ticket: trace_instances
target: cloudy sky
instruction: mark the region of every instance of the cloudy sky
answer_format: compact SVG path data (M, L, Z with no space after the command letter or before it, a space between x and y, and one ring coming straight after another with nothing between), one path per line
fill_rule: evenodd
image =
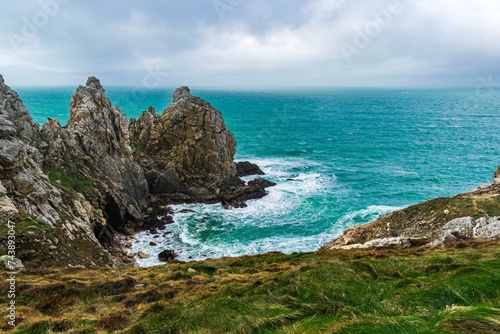
M419 87L476 86L485 82L497 85L500 78L500 1L496 0L406 0L174 0L89 0L85 1L69 0L2 0L0 16L0 72L10 86L69 85L73 86L85 82L87 76L96 75L106 85L157 87L185 85L206 87L330 86L335 87Z

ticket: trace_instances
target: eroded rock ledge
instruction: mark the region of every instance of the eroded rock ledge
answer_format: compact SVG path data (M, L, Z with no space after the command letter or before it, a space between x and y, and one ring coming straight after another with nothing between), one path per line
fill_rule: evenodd
M175 90L172 104L159 115L151 108L129 124L125 115L106 97L104 88L96 77L90 77L85 86L78 87L70 102L70 117L67 126L61 126L56 119L50 119L42 126L35 124L17 93L8 87L0 74L0 222L0 238L7 236L5 222L15 222L18 245L18 257L30 266L92 266L115 265L117 257L110 253L116 231L126 233L144 228L155 228L169 222L167 205L176 202L222 202L226 208L244 206L245 200L266 196L266 188L274 184L261 178L247 183L238 178L234 157L236 146L234 136L226 127L221 114L206 101L192 95L186 86ZM156 219L160 212L165 213L163 222Z

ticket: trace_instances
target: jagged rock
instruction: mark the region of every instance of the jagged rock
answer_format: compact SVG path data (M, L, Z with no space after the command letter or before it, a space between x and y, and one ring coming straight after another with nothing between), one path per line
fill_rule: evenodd
M233 160L236 144L233 135L227 129L220 113L207 102L191 95L187 86L175 90L172 104L160 116L151 108L129 124L119 108L112 105L98 79L90 76L85 86L79 86L70 101L70 117L67 125L62 127L57 119L50 119L42 126L35 124L18 95L7 86L0 74L0 220L5 221L21 221L29 227L17 237L20 246L19 257L32 266L70 265L77 266L113 265L115 261L106 248L115 249L118 245L115 240L115 230L128 235L138 229L165 229L165 225L173 222L168 204L172 202L226 202L233 207L244 206L245 200L264 196L271 183L260 180L245 183L236 176L236 165ZM48 242L57 236L48 235L47 228L57 232L58 246ZM51 252L50 259L36 255ZM150 193L161 195L161 200ZM125 253L124 261L129 261Z
M490 217L492 218L481 217L477 219L473 219L472 217L460 217L452 220L446 223L443 228L444 229L443 236L430 242L426 246L431 247L462 240L477 239L475 238L493 240L500 238L500 217Z
M259 166L248 161L244 161L242 162L238 162L236 163L236 167L237 173L236 171L236 176L241 177L253 175L265 175L265 173L261 170Z
M74 179L76 184L80 182L88 182L96 191L88 190L84 192L86 199L102 210L107 223L103 224L100 220L96 225L97 235L101 242L108 240L115 230L127 233L131 228L127 223L135 224L142 221L141 211L143 203L149 194L149 190L142 169L134 160L129 141L128 123L125 115L120 113L119 107L114 107L105 95L105 91L98 79L90 76L85 86L78 87L70 102L70 116L67 127L62 128L57 120L50 120L44 124L41 130L39 147L44 156L44 165Z
M276 185L276 183L267 180L265 179L259 178L248 182L248 185L237 188L230 192L226 193L222 202L223 206L228 209L231 208L239 208L246 207L246 204L243 202L253 199L258 199L264 197L267 193L266 188L268 188Z
M152 108L142 114L137 121L133 130L137 143L143 147L148 156L156 158L149 164L143 163L152 193L158 194L179 192L188 193L206 192L210 187L216 187L236 174L236 168L233 159L236 147L234 136L227 129L220 113L207 102L190 94L189 87L180 87L175 91L171 105L159 117Z
M256 183L248 186L237 177L237 170L234 158L236 147L236 142L233 135L226 127L221 113L201 98L191 95L189 87L180 87L174 92L172 104L159 116L152 107L142 113L138 120L131 122L129 131L136 150L137 160L144 169L151 193L166 196L180 202L233 202L266 196L265 188L270 184ZM251 164L251 168L258 173L258 166Z
M476 222L474 233L474 237L478 238L487 239L491 240L500 238L500 217L492 217L488 219L484 217L479 218Z
M161 252L158 255L159 260L163 262L168 262L175 259L178 255L172 250L165 250Z
M70 260L75 263L87 266L98 265L112 265L114 261L108 252L102 248L94 234L92 224L98 217L91 204L82 196L51 181L43 171L43 154L36 148L40 143L40 127L33 124L32 119L18 95L5 84L3 79L0 75L0 219L14 223L22 222L29 227L24 232L17 229L16 242L19 246L17 256L28 266L68 265ZM48 257L36 255L48 253L53 245L44 241L49 238L47 229L41 228L41 224L58 230L58 255Z

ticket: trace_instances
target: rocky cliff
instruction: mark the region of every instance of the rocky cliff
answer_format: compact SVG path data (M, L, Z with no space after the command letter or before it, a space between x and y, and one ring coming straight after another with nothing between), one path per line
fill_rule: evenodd
M153 108L142 113L138 120L132 119L130 125L131 140L135 149L136 160L143 168L152 194L180 201L205 202L223 202L227 207L236 206L244 206L243 202L248 199L259 198L265 195L265 188L274 185L268 181L260 180L252 182L247 185L237 177L237 170L234 158L236 143L234 136L226 127L221 113L201 98L192 96L188 87L180 87L174 92L172 104L159 116ZM262 173L254 169L255 174Z
M70 188L83 194L97 208L101 208L103 216L94 227L99 238L111 235L113 230L126 231L131 225L140 223L142 219L141 212L150 193L141 167L134 161L132 151L129 143L128 122L125 115L120 113L119 107L114 107L106 96L104 89L96 78L90 77L85 86L78 87L70 102L70 116L67 126L62 128L56 120L51 120L42 126L36 145L44 157L43 167L54 174L54 178L61 177L75 182L67 184Z
M462 194L449 198L438 198L393 212L370 223L351 227L345 230L340 237L324 245L322 249L345 249L386 247L437 246L449 243L465 241L471 239L484 239L491 240L500 238L500 185L497 181L499 171L496 171L494 182L490 185L483 185L471 192Z
M244 200L265 196L265 188L274 184L260 178L247 184L236 176L236 165L233 159L236 149L234 136L226 127L219 111L200 98L192 96L187 86L175 90L173 103L159 116L151 108L129 124L126 117L117 107L112 105L98 79L90 77L85 86L78 87L70 102L70 117L67 126L61 126L56 119L50 119L42 126L35 124L18 95L6 85L0 75L0 202L1 236L7 236L5 223L9 221L16 223L19 258L33 266L71 265L76 266L115 265L116 260L106 249L111 247L116 231L125 233L147 227L150 222L159 223L154 213L167 211L164 205L174 202L222 202L227 207L244 206Z
M5 84L0 74L0 204L1 236L7 236L6 222L15 223L17 258L30 262L35 266L56 265L112 265L114 262L111 256L101 245L94 234L93 225L100 221L102 214L80 193L50 179L44 170L44 155L35 147L39 144L40 128L32 123L32 119L18 95Z

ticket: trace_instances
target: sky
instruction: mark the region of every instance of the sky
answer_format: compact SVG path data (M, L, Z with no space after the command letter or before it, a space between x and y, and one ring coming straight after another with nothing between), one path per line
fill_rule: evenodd
M97 76L105 86L170 87L185 85L200 87L248 88L281 87L454 87L458 86L495 88L500 86L500 1L496 0L388 0L149 0L145 1L119 0L0 0L0 72L10 86L73 86L84 83L89 75Z

